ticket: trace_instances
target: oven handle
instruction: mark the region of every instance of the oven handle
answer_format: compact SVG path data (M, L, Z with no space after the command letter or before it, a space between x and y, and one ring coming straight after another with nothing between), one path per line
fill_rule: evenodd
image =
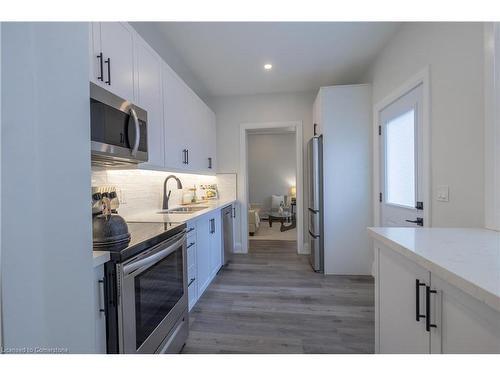
M152 255L130 263L123 266L123 272L124 276L129 275L140 268L144 267L148 267L154 264L158 261L166 257L176 250L177 248L185 242L186 238L185 233L183 233L182 237L171 245L164 249L155 253Z

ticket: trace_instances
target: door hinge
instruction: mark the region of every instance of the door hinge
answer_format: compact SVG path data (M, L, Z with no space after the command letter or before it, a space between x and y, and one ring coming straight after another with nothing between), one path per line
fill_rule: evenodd
M423 210L424 208L423 202L419 201L416 202L416 207L414 207L418 210Z
M378 131L379 137L382 133L382 128L379 124Z
M382 202L382 194L380 191L379 196L379 202Z

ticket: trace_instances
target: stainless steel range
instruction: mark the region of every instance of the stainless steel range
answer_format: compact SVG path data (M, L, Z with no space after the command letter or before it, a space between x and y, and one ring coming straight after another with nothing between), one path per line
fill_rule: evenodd
M106 264L106 279L107 321L107 353L178 353L182 348L188 335L188 310L185 224L167 223L128 223L131 239L129 246L125 249L111 253L111 261Z

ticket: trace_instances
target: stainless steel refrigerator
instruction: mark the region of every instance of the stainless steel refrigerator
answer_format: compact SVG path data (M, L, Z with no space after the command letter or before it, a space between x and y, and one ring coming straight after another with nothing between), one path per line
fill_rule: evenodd
M322 136L314 136L308 143L308 170L309 174L308 183L309 196L308 211L309 234L310 254L310 262L314 271L324 273L324 251L323 210L323 155L322 151L323 145L323 140Z

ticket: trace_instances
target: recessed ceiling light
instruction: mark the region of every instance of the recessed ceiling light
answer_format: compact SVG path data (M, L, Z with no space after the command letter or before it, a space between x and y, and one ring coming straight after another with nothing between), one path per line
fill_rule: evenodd
M264 67L265 70L271 70L273 66L271 65L273 64L265 64Z

